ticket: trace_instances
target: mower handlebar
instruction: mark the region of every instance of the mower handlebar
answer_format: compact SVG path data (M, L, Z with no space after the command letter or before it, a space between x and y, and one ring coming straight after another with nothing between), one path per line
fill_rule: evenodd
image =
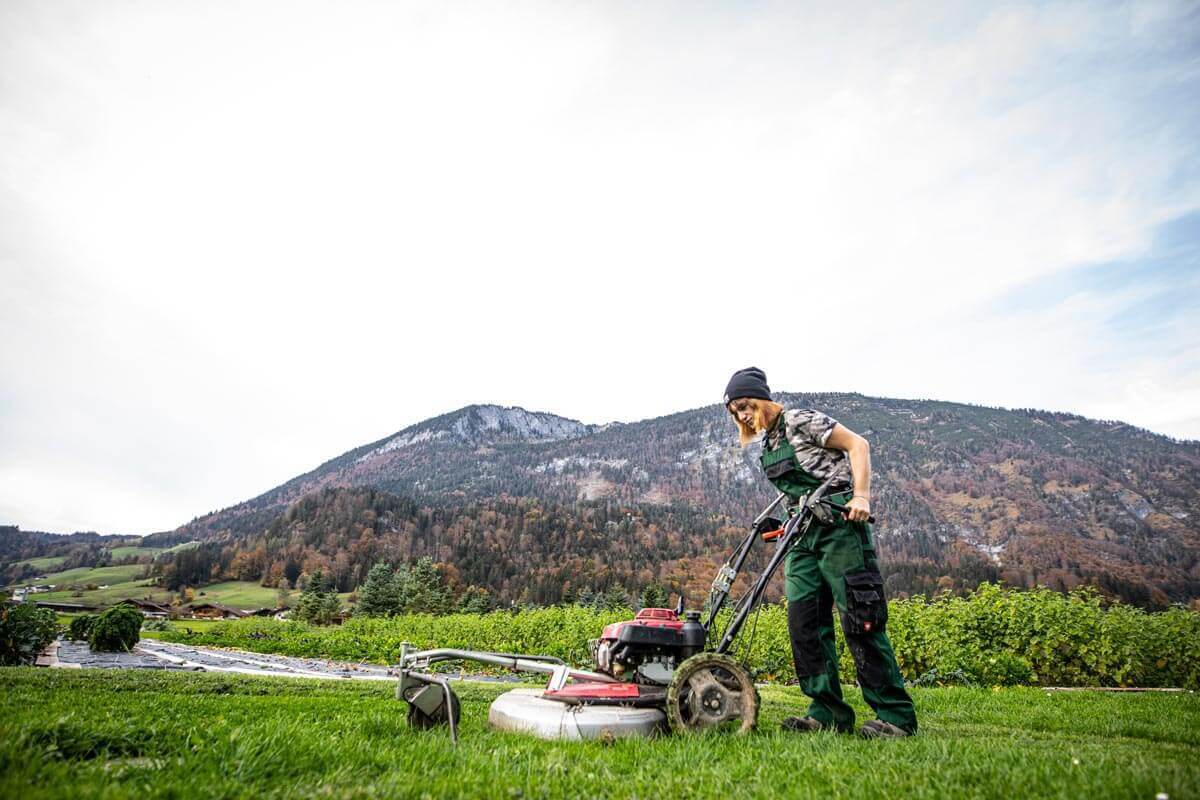
M835 503L831 501L824 500L820 500L821 503L836 511L846 514L851 510L846 506ZM867 520L868 523L873 523L876 521L874 516L870 515Z

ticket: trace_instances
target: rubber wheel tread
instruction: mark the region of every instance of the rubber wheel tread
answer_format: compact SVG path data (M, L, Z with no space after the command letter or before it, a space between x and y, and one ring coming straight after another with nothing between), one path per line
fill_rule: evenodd
M743 705L739 726L735 732L741 736L755 730L760 704L759 692L748 672L730 656L714 653L700 653L686 660L676 668L667 691L666 711L670 728L676 732L697 732L705 729L699 726L689 725L683 716L682 707L685 701L683 691L692 675L704 668L719 668L725 671L740 685Z

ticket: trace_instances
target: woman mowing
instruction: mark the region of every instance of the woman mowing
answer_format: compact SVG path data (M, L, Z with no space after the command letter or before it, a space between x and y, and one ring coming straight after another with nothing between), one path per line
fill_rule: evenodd
M878 718L862 725L858 733L867 737L902 737L917 733L917 719L886 633L887 608L870 525L870 462L868 441L817 409L787 409L772 400L764 372L754 367L736 371L726 388L724 402L738 426L742 447L761 436L763 447L761 464L768 480L780 491L786 493L793 509L806 494L832 476L836 476L826 497L847 507L847 515L829 513L827 521L815 520L805 536L794 544L785 559L788 628L794 663L800 686L812 702L805 716L785 718L783 729L801 732L825 730L853 731L855 712L843 699L839 677L832 613L835 603L864 697Z

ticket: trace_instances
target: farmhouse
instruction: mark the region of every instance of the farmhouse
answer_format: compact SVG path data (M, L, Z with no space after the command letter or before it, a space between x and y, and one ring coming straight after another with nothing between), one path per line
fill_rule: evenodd
M24 601L28 595L52 591L56 589L56 585L26 585L13 590L13 598L19 601Z
M35 605L40 608L47 608L55 611L64 613L85 612L94 612L99 610L98 606L74 603L51 601L36 601Z
M278 606L280 607L272 608L266 607L248 612L248 615L262 617L271 617L279 619L281 615L289 610L289 606Z
M171 610L169 606L140 599L129 598L121 601L115 605L129 605L141 611L146 618L165 618L170 616Z
M191 618L200 619L236 619L248 616L248 612L211 602L192 603L184 609Z

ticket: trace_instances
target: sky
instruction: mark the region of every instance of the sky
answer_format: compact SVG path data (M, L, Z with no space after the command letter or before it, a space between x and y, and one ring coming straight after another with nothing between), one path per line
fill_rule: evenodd
M633 421L717 402L732 371L756 364L779 391L836 391L1063 411L1128 422L1178 438L1200 439L1200 4L1165 2L1019 4L723 2L121 2L6 0L0 7L0 522L34 530L148 534L251 497L354 447L472 402L515 405L590 422Z

